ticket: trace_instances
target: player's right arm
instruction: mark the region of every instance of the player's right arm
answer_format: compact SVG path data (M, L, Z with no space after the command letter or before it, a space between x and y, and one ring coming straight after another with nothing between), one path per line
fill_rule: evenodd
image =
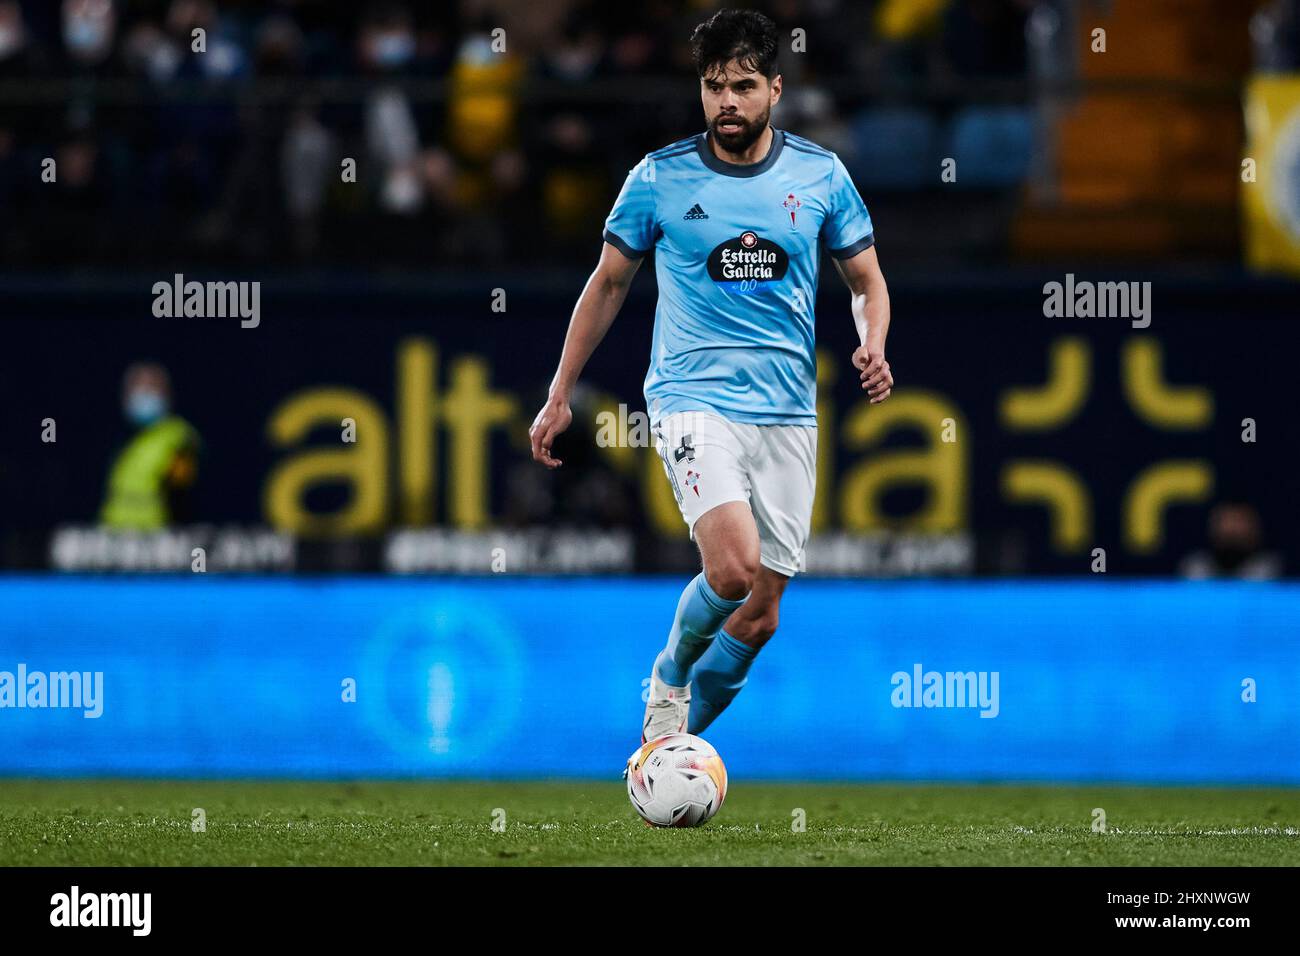
M600 259L579 297L570 321L559 365L551 384L547 400L537 415L529 431L533 459L552 469L560 466L562 462L551 455L553 440L568 428L572 420L570 401L574 387L588 360L607 332L623 303L634 276L642 261L640 257L629 258L607 241L603 246Z

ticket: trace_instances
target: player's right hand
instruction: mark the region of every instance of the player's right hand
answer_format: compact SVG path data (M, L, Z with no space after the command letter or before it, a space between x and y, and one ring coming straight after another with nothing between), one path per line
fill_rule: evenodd
M894 382L891 369L882 349L864 344L853 352L852 361L853 365L860 370L861 387L870 395L870 404L877 404L889 398Z
M568 402L557 398L550 398L538 413L529 431L532 456L534 460L552 469L559 467L563 462L551 456L551 448L554 440L569 427L572 421L572 413Z

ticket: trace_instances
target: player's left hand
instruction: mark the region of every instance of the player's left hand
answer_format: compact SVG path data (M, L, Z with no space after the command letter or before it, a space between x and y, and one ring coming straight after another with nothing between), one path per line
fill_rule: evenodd
M861 346L853 353L852 362L860 371L861 387L870 395L870 404L877 404L884 401L890 396L894 382L890 366L882 351L874 349L870 346Z

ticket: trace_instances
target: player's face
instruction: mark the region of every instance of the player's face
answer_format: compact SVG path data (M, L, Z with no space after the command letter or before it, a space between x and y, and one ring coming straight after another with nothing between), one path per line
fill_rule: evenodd
M760 73L745 69L736 59L707 73L701 79L701 99L711 133L718 145L730 153L743 153L758 139L769 122L771 110L780 97L782 78L778 75L770 81Z

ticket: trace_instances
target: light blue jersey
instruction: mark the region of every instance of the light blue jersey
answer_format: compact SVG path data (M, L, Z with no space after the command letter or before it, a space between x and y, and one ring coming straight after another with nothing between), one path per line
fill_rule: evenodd
M814 339L814 310L822 245L836 258L848 258L873 245L873 227L867 210L839 157L805 139L774 128L771 149L762 161L749 165L727 164L713 153L704 133L649 154L631 171L605 224L604 239L633 259L655 248L658 297L651 360L645 383L645 396L652 423L679 411L711 411L738 423L815 425L816 371Z

